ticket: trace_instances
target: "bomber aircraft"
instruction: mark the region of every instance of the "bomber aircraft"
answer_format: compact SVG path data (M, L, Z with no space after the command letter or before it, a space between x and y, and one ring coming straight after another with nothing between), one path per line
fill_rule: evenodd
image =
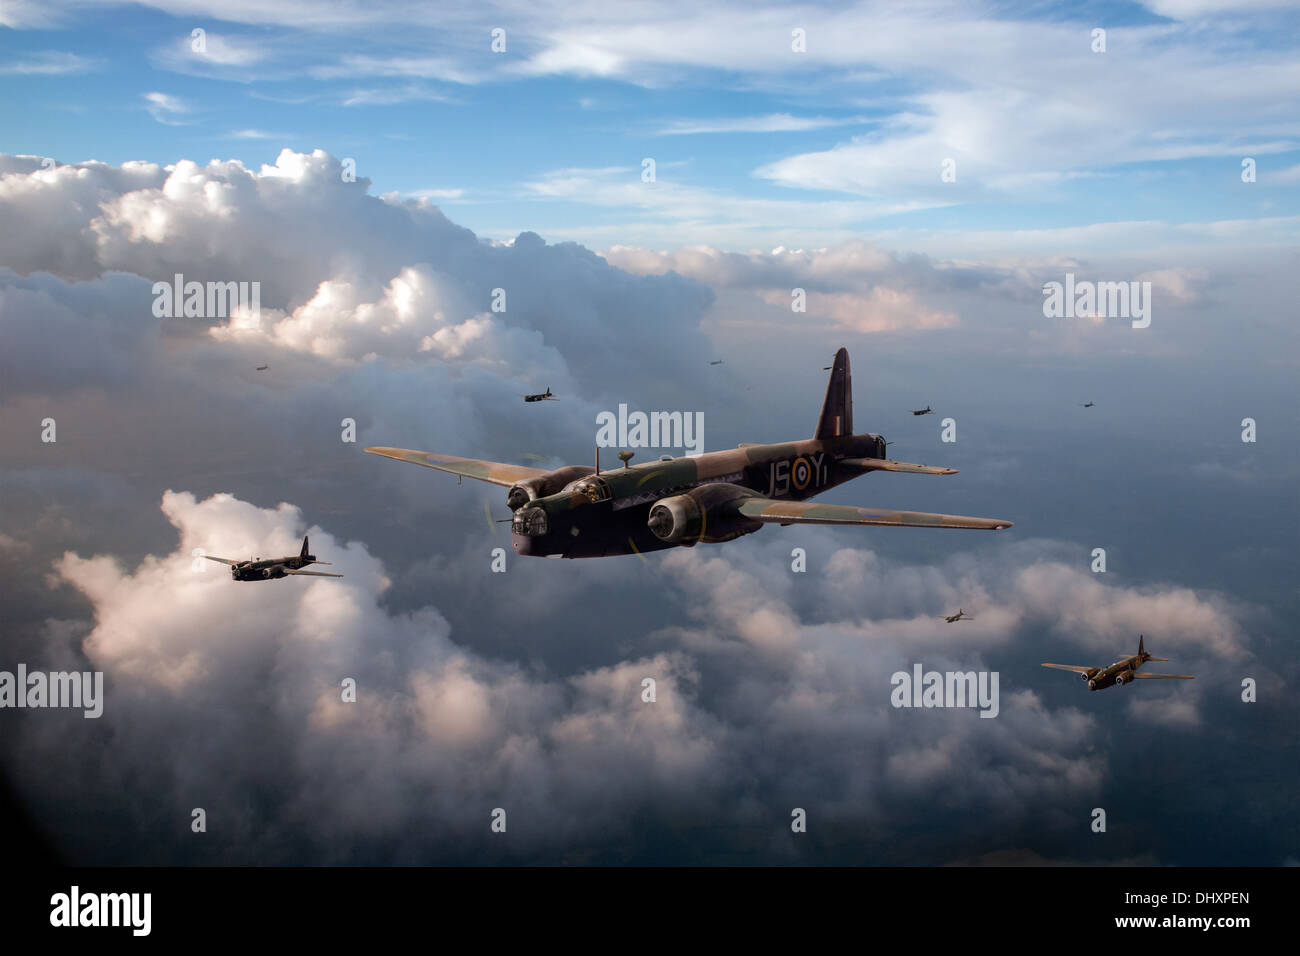
M553 471L392 447L368 447L366 452L508 487L514 550L521 555L576 558L611 556L728 541L756 531L766 524L828 524L1000 530L1013 526L1008 520L813 503L810 498L851 479L875 471L938 475L956 474L956 469L895 461L885 458L885 440L876 433L853 434L850 364L846 348L837 353L814 438L778 444L742 444L735 449L629 465L630 452L622 452L623 467L600 471L598 448L596 467L570 465Z
M1140 634L1138 651L1136 655L1126 656L1106 667L1093 667L1044 663L1043 667L1072 671L1078 673L1083 681L1087 683L1090 691L1102 690L1112 685L1123 685L1138 679L1195 679L1190 675L1178 675L1137 671L1147 661L1167 662L1169 659L1155 657L1145 651L1143 638Z
M962 620L973 620L973 617L964 614L964 610L960 608L956 614L944 616L944 620L949 623L953 623Z
M1084 403L1080 403L1081 407L1088 408L1094 407L1096 403L1091 401Z
M558 401L559 399L554 397L548 385L547 390L543 393L530 394L518 393L526 403L538 402L548 400Z
M933 409L927 405L926 409L916 410L912 410L912 414L915 416L919 416L926 415L934 413Z
M300 554L274 559L235 560L205 555L208 559L230 566L232 579L238 581L255 581L282 578L288 575L303 575L342 578L342 574L302 570L306 566L312 564L330 565L330 562L318 561L315 556L309 553L308 537L304 536Z

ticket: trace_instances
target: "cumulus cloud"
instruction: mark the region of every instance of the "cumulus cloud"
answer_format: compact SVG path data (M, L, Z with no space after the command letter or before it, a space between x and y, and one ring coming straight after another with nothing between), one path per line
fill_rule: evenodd
M51 765L23 791L78 859L95 862L685 861L746 847L727 826L763 834L744 859L921 862L974 859L1008 845L1063 858L1069 807L1090 806L1128 770L1105 746L1136 723L1154 740L1175 745L1219 706L1206 688L1137 685L1134 698L1093 695L1038 668L1039 657L1082 663L1130 649L1137 633L1188 673L1253 659L1260 611L1171 575L1139 584L1090 574L1059 545L888 535L861 540L845 529L772 529L723 547L589 563L513 560L504 576L489 571L490 548L505 546L502 491L371 457L339 439L343 418L356 419L361 440L507 460L587 461L595 410L634 395L672 409L688 399L781 440L786 410L810 427L822 376L793 402L791 361L867 331L872 313L906 333L929 315L961 317L952 334L979 330L971 300L992 295L1037 311L1040 263L949 261L899 255L873 243L735 254L704 246L663 252L621 246L604 256L524 232L511 243L484 243L425 201L370 196L329 154L286 152L256 171L236 162L51 166L35 156L0 157L0 214L32 224L26 235L0 239L0 437L12 454L1 477L0 565L11 587L7 641L29 659L98 666L108 673L107 742L89 727L27 717L2 749L7 766ZM958 445L961 485L860 485L900 506L999 514L1015 479L1016 504L1042 528L1059 529L1060 471L1131 455L1116 422L1068 447L1035 441L1020 378L1005 383L1017 415L1001 419L994 460ZM1003 675L1000 717L982 721L972 711L904 712L889 706L890 675L917 662L938 670L998 669ZM263 281L261 322L156 319L151 286L180 272L189 281ZM879 398L972 363L965 339L948 352L849 342L877 419L893 415ZM710 370L708 329L717 307L783 312L798 285L830 331L796 327L785 340L739 331L726 365ZM193 548L231 557L294 553L304 532L346 578L235 584L218 564L194 571ZM748 402L729 375L746 373L741 344L780 368L756 380L769 394ZM124 836L121 845L73 825L89 792ZM1163 278L1203 307L1217 278L1186 271ZM805 805L821 823L805 846L789 845L789 809ZM194 805L224 823L197 849L184 829ZM817 549L813 574L789 573L791 541ZM524 407L514 392L554 384L564 402ZM488 813L505 806L515 840L488 842ZM938 839L881 840L914 825L920 804ZM963 442L993 427L976 401L963 414ZM76 767L90 789L72 794L57 785ZM38 422L58 418L59 442L40 443ZM961 604L976 620L948 626L937 618ZM358 679L358 703L340 701L342 677ZM641 702L642 679L658 680L656 704ZM915 430L903 446L931 448Z
M623 269L644 274L676 272L721 289L742 290L767 307L770 315L784 315L791 324L809 320L823 322L843 330L861 333L904 332L951 328L961 323L957 312L930 304L937 298L959 290L1019 283L1007 270L986 267L981 269L934 262L923 256L901 256L859 239L828 248L807 250L779 247L768 252L733 253L707 246L682 247L668 252L658 252L640 247L616 246L603 253L608 260ZM793 313L798 288L804 311Z
M116 690L103 717L122 734L112 757L144 774L169 811L187 817L186 800L204 804L216 835L259 825L315 843L313 853L340 860L370 839L396 839L417 821L482 819L484 834L492 808L504 805L531 850L589 836L635 806L683 798L691 787L715 787L723 770L710 722L695 704L695 676L681 655L658 655L584 673L571 681L549 680L508 663L490 662L452 641L446 620L433 608L392 616L379 603L389 581L363 544L342 542L318 527L306 527L296 507L258 508L224 493L201 501L186 493L166 493L161 508L180 536L176 551L125 571L113 557L66 555L55 564L58 576L91 600L95 622L83 645L86 656ZM193 557L193 549L237 557L296 553L301 533L311 533L312 549L347 577L340 579L295 578L251 584L234 583L221 565ZM229 774L246 778L247 761L270 749L287 761L273 785L271 818L254 818ZM660 699L654 706L642 702L640 680L649 673L657 677ZM357 703L342 700L342 681L356 680ZM627 782L608 793L611 767L623 767L612 776ZM168 714L166 732L149 718ZM458 841L483 842L462 833Z
M451 222L429 200L367 195L368 181L347 182L341 162L319 150L307 155L284 150L274 165L251 171L235 160L204 165L183 161L167 168L132 162L116 168L93 162L46 169L36 157L7 157L0 161L0 210L34 224L28 235L0 240L0 264L24 275L40 269L67 279L88 280L115 270L170 284L178 273L188 282L259 282L267 332L275 345L341 360L400 354L434 360L515 362L515 374L562 374L554 350L591 359L583 371L594 390L614 390L636 368L657 360L669 378L678 375L676 356L683 350L705 346L695 322L712 297L706 286L674 276L642 277L627 274L577 245L550 245L528 232L509 244L487 244ZM152 308L152 295L138 306Z
M438 859L608 859L601 847L625 845L630 819L730 820L771 829L774 858L800 858L778 835L791 806L810 807L823 828L871 826L890 833L922 799L932 820L977 809L987 822L1035 821L1042 807L1093 801L1107 778L1107 761L1093 750L1098 720L1077 704L1057 709L1004 674L999 717L981 721L972 710L911 711L890 705L891 674L917 661L939 671L987 668L1006 619L975 625L955 648L930 614L860 620L848 598L879 587L930 608L949 598L960 562L946 569L900 567L867 551L837 550L826 578L804 594L777 562L707 550L673 552L653 576L682 589L686 619L640 643L659 647L565 677L478 654L433 605L398 614L384 607L389 574L364 543L343 541L287 503L261 508L223 492L205 499L169 490L160 506L177 539L169 554L145 556L130 569L112 554L66 554L55 562L53 585L74 588L88 600L93 623L84 628L47 625L51 652L71 659L78 639L89 666L106 674L105 738L75 725L32 724L18 746L32 756L60 738L57 760L84 760L84 748L152 794L150 812L134 808L130 793L109 798L105 813L122 816L132 832L151 832L151 861L192 859L193 847L152 829L201 805L209 815L208 860L249 861L243 834L265 832L259 862L382 860L399 843L398 860ZM294 554L303 533L343 579L297 578L242 584L194 550L230 558ZM1005 581L974 601L980 621L1020 595L1019 583ZM1193 727L1193 710L1134 704L1135 718ZM47 810L70 799L51 774L31 785ZM497 806L506 809L510 839L492 845L487 822ZM873 753L871 773L840 756L846 750ZM356 680L357 702L343 702L344 678ZM82 848L93 859L118 859L113 850ZM654 703L642 698L647 676L657 683ZM1114 599L1156 602L1115 587ZM261 789L257 809L242 795L250 785ZM988 852L988 845L962 841L966 853ZM910 576L919 584L910 597L898 583Z

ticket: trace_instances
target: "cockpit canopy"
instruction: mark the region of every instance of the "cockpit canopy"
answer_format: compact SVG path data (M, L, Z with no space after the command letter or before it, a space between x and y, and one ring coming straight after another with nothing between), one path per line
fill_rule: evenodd
M604 479L596 475L591 475L575 481L565 487L563 491L576 495L585 497L591 502L598 502L608 500L611 496L608 484Z

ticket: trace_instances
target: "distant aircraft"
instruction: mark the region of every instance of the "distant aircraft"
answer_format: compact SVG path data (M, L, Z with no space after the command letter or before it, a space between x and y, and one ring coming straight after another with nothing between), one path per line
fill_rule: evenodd
M1085 403L1081 403L1081 407L1089 408L1095 406L1095 402L1090 401Z
M1138 654L1125 657L1104 668L1044 663L1043 667L1072 671L1080 674L1082 680L1086 681L1090 691L1100 690L1113 685L1123 685L1137 679L1195 679L1190 675L1179 675L1145 672L1139 672L1138 668L1148 661L1168 661L1169 659L1154 657L1145 651L1143 638L1140 634Z
M526 403L537 402L547 400L560 400L554 396L548 386L547 390L543 393L530 394L516 393L522 397Z
M709 364L713 366L724 364L724 360L718 359L720 360L712 360Z
M392 447L368 447L366 452L508 487L507 504L513 513L512 544L519 555L578 558L612 556L726 541L760 530L766 524L817 524L998 530L1011 527L1008 520L814 503L809 499L851 479L875 471L936 475L955 475L956 469L886 460L884 439L877 434L853 434L851 377L847 350L838 350L814 438L778 444L744 444L735 449L653 461L602 471L597 467L572 465L554 471Z
M256 370L260 371L269 369L269 365L262 365L256 367Z
M933 409L927 405L926 409L916 410L912 410L912 414L915 416L927 415L928 414L933 414Z
M953 623L963 619L968 620L973 620L973 617L963 614L965 613L960 607L959 610L956 614L950 615L944 617L945 621L949 623Z
M304 536L300 554L274 559L235 560L205 555L208 559L231 566L232 579L238 581L256 581L279 578L289 575L305 575L341 578L340 574L302 570L306 565L313 564L329 565L330 562L318 561L315 556L309 553L308 537Z

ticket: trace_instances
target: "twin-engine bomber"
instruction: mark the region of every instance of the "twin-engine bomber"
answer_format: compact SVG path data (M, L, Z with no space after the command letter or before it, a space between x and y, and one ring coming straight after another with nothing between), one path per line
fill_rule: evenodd
M765 524L827 524L999 530L1013 526L1008 520L812 503L806 499L873 470L934 475L955 475L956 469L901 462L886 458L886 441L878 434L853 434L850 364L846 348L836 354L814 438L781 444L741 444L737 449L629 465L630 452L622 452L623 467L602 471L590 466L566 466L553 471L390 447L368 447L364 451L507 487L514 550L521 555L576 558L612 556L728 541L760 529Z
M1105 667L1043 663L1043 667L1071 671L1079 674L1081 679L1086 682L1090 691L1099 691L1111 686L1122 686L1138 679L1196 679L1191 675L1184 675L1144 672L1137 670L1145 663L1151 661L1168 662L1170 659L1154 657L1144 650L1144 637L1140 635L1138 651L1136 655L1128 655Z
M327 565L331 562L319 561L309 550L308 536L304 536L300 554L270 559L237 560L205 555L206 559L229 565L232 579L236 581L258 581L283 578L290 575L298 575L340 578L344 575L334 573L304 570L305 566L313 564Z

